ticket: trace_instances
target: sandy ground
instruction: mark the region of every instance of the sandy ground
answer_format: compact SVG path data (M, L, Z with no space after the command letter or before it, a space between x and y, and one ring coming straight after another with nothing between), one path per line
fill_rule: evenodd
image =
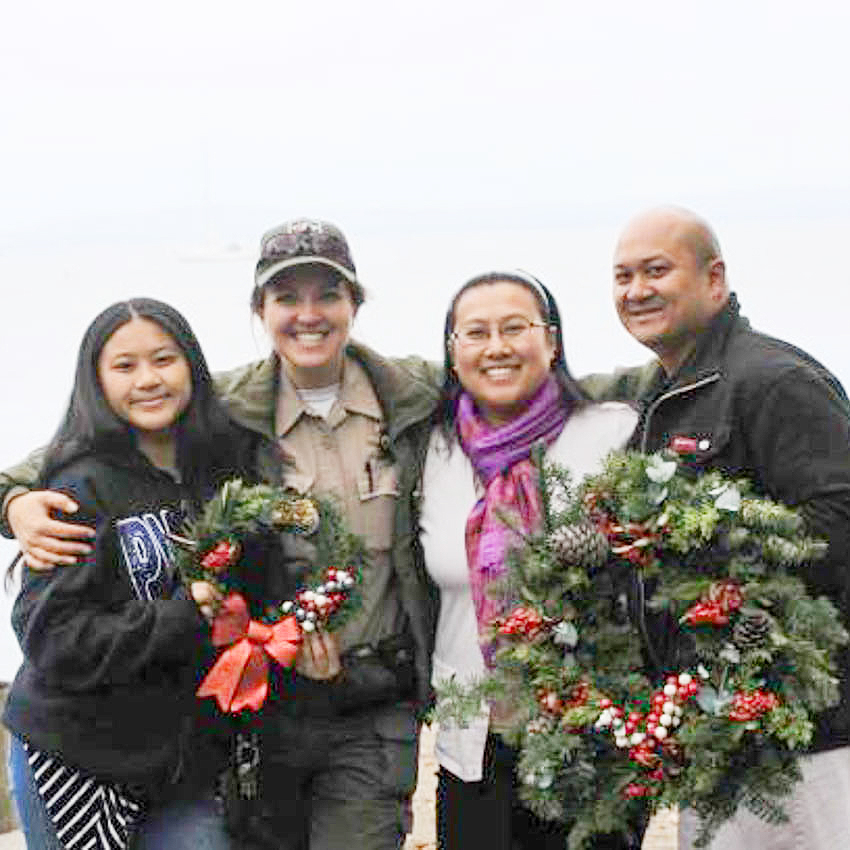
M419 782L414 798L414 827L405 844L404 850L436 850L434 810L436 786L436 763L433 756L433 732L428 726L423 728L420 751ZM666 812L652 820L644 841L643 850L677 850L677 817L675 812Z

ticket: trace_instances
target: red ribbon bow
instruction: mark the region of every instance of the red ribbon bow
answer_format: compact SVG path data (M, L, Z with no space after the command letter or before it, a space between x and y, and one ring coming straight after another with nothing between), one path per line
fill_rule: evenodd
M272 625L267 625L250 619L246 602L242 596L232 592L224 601L212 625L212 641L215 646L229 646L218 659L196 692L199 697L214 696L222 710L237 713L245 707L257 711L268 696L268 655L285 667L293 665L302 634L294 617L290 616Z

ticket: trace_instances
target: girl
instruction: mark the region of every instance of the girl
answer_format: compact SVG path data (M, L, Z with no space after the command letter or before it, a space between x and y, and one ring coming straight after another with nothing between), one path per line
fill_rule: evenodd
M168 534L179 530L183 516L227 478L242 473L251 446L218 406L203 353L187 322L176 310L158 301L140 298L111 306L95 318L85 334L78 355L74 387L66 415L46 453L40 484L69 495L79 507L72 519L95 529L92 549L77 568L38 573L26 568L12 618L25 658L9 694L3 721L13 733L11 760L15 795L29 848L93 847L98 848L226 848L228 843L214 805L212 784L220 758L227 758L227 737L214 722L201 722L194 691L210 629L198 609L179 585L170 560Z
M529 458L533 444L544 441L549 458L568 468L575 481L597 469L607 452L624 445L634 427L637 415L623 404L591 404L566 369L560 319L555 299L534 277L518 271L484 273L466 282L452 300L444 323L445 381L426 459L420 524L427 570L441 593L433 663L435 684L453 678L460 683L476 680L487 670L478 635L493 617L503 612L488 592L489 584L505 574L505 555L511 537L500 517L509 513L529 532L540 520L535 470ZM437 807L439 846L444 850L481 846L501 850L565 847L567 828L538 820L518 802L515 779L516 753L501 739L510 706L492 705L466 728L443 724L437 736L436 753L439 764ZM642 830L638 826L632 844L615 836L598 839L595 848L639 847Z

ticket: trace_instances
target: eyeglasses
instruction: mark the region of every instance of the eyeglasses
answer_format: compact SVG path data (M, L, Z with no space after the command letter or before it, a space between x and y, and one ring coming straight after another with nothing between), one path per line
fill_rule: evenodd
M481 323L469 325L452 332L449 339L464 348L469 349L482 348L488 344L492 334L491 330L493 326ZM496 334L503 340L509 342L517 342L526 336L533 327L549 327L546 323L527 319L523 317L513 317L502 322L496 329Z

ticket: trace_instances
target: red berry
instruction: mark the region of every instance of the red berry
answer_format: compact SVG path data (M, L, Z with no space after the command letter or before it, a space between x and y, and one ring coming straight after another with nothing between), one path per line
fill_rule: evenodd
M630 783L624 790L623 793L626 797L638 797L647 796L650 792L647 786L634 783Z
M238 543L230 540L221 540L211 549L204 556L201 561L201 565L206 569L216 573L221 573L238 560L240 553L240 548Z

